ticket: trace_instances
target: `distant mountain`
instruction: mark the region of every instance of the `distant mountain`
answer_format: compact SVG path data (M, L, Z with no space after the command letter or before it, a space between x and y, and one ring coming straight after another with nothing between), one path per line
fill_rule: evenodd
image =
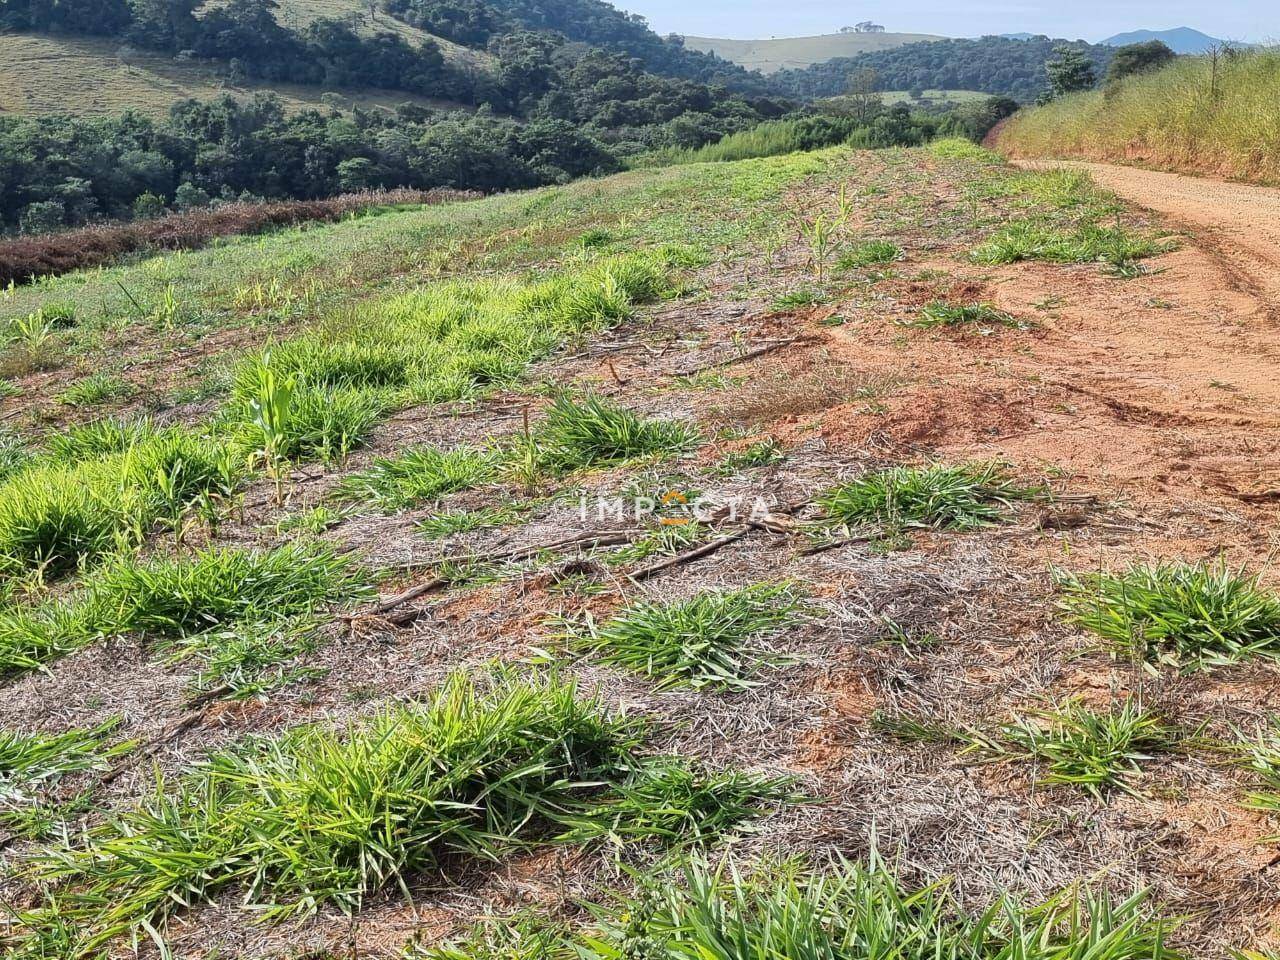
M851 57L862 53L896 48L907 44L943 39L936 35L899 33L850 32L818 36L748 40L684 36L684 46L689 50L710 53L726 61L769 74L786 69L796 69L842 57Z
M1222 46L1225 42L1188 27L1181 27L1162 31L1140 30L1118 34L1100 41L1101 45L1114 46L1121 46L1155 40L1162 41L1176 53L1183 54L1202 54L1216 46Z

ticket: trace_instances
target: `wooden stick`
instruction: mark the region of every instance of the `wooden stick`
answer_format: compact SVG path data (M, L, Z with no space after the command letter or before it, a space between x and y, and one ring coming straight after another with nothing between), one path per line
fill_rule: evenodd
M702 364L696 366L675 371L676 376L691 376L704 371L720 367L734 365L755 359L798 342L803 338L794 337L785 340L773 342L761 347L736 356Z

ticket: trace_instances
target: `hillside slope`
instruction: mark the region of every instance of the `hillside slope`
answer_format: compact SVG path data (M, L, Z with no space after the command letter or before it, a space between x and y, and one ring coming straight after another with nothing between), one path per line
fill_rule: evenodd
M1022 158L1064 157L1124 163L1266 183L1280 183L1280 114L1274 107L1280 100L1280 50L1256 50L1225 58L1214 64L1204 58L1184 58L1154 73L1129 78L1107 96L1100 92L1078 95L1019 113L1001 130L997 142L1002 150Z
M147 116L163 117L174 103L187 98L206 99L225 94L247 97L258 91L276 93L290 111L336 105L346 110L353 107L391 109L406 102L430 109L459 109L461 104L395 91L319 87L278 82L245 82L236 86L227 81L225 68L217 64L177 61L170 57L122 47L118 41L99 38L0 34L0 112L27 115L68 113L79 116L115 116L125 110L135 110Z
M872 51L890 49L911 43L941 39L935 35L900 33L849 33L790 38L742 40L685 36L686 47L711 53L750 69L770 73L785 69L803 68L811 64Z
M88 960L146 938L178 956L601 960L660 949L675 956L843 956L924 944L927 956L1211 957L1276 950L1275 836L1280 805L1280 596L1272 536L1280 511L1280 335L1253 291L1238 287L1196 235L1162 242L1169 225L1098 190L1087 176L1016 171L963 141L910 150L825 152L645 171L256 237L0 292L0 316L18 335L0 349L7 441L0 484L0 566L14 592L0 640L0 718L9 769L0 821L0 896L17 908L0 930L6 955ZM709 878L701 862L734 865Z

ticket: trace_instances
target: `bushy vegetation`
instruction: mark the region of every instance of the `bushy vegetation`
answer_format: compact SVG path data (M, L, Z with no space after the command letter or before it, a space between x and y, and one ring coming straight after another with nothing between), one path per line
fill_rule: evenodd
M79 120L68 117L0 117L0 230L18 227L31 235L108 218L148 217L167 207L183 209L239 199L312 199L365 189L456 187L489 191L534 186L619 169L621 157L653 149L695 147L786 113L786 103L756 96L749 100L705 81L727 79L762 95L764 78L665 40L598 0L562 0L558 6L518 8L474 2L462 6L390 0L387 9L410 20L445 27L461 13L486 25L467 39L485 52L469 64L446 58L430 38L411 46L400 34L386 30L364 37L343 19L320 19L297 32L280 25L273 0L238 0L200 11L179 0L130 5L122 0L0 0L0 28L61 33L95 32L150 50L206 58L222 65L233 84L246 80L399 90L484 110L445 116L408 104L394 115L308 111L286 117L279 99L260 94L243 103L228 96L206 103L181 101L161 124L131 112L113 119ZM584 48L570 40L600 37L602 46ZM679 78L646 71L644 59Z
M1114 80L1105 91L1080 94L1020 113L1000 132L1000 148L1023 157L1067 157L1126 162L1269 183L1280 182L1280 117L1272 107L1280 95L1280 52L1264 50L1222 52L1213 57L1181 58L1155 71L1145 71Z
M674 148L637 158L637 165L652 166L699 162L726 162L757 157L773 156L803 150L812 150L848 141L864 124L851 117L817 115L805 117L764 122L750 129L731 134L717 141L695 148Z
M576 650L595 653L605 662L622 666L657 680L659 687L726 688L742 689L754 685L753 677L772 659L756 645L796 621L801 602L790 585L758 585L735 591L703 593L687 601L670 604L646 602L627 609L609 622L598 626L592 622L570 639Z
M1101 77L1105 73L1115 48L1039 37L1027 40L988 36L977 39L945 39L923 42L826 61L805 68L781 71L773 78L784 92L801 99L839 96L847 90L851 77L863 71L873 71L879 90L969 90L1013 98L1024 103L1036 100L1048 87L1045 64L1063 44L1082 53Z
M1021 484L1009 477L1004 467L996 463L955 465L935 464L923 467L894 467L868 474L826 492L819 500L827 517L834 522L851 527L872 523L891 527L933 527L961 530L968 530L1005 520L1013 503L1037 495L1041 488Z
M1137 658L1153 663L1166 663L1188 669L1234 663L1255 656L1275 657L1280 651L1280 598L1260 588L1257 578L1232 571L1220 563L1142 565L1117 574L1105 573L1063 577L1064 603L1068 619Z

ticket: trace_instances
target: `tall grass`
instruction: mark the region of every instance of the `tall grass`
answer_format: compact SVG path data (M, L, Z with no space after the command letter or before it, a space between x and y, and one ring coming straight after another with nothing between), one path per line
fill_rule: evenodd
M50 455L13 474L0 485L0 574L15 574L35 570L47 577L61 576L123 546L137 545L158 522L176 527L187 509L203 496L230 494L240 479L240 468L225 444L175 427L159 430L144 426L113 424L68 433L52 446Z
M1220 58L1215 66L1207 57L1183 58L1158 71L1128 78L1111 91L1080 94L1018 113L1002 130L998 145L1007 152L1023 157L1067 157L1135 163L1268 183L1280 183L1280 113L1275 106L1280 100L1280 49L1243 52Z
M726 162L773 156L835 145L846 141L857 128L857 123L850 118L828 117L811 117L799 119L766 121L750 129L726 135L719 140L696 148L672 148L647 154L634 161L635 166L652 167L704 162Z

